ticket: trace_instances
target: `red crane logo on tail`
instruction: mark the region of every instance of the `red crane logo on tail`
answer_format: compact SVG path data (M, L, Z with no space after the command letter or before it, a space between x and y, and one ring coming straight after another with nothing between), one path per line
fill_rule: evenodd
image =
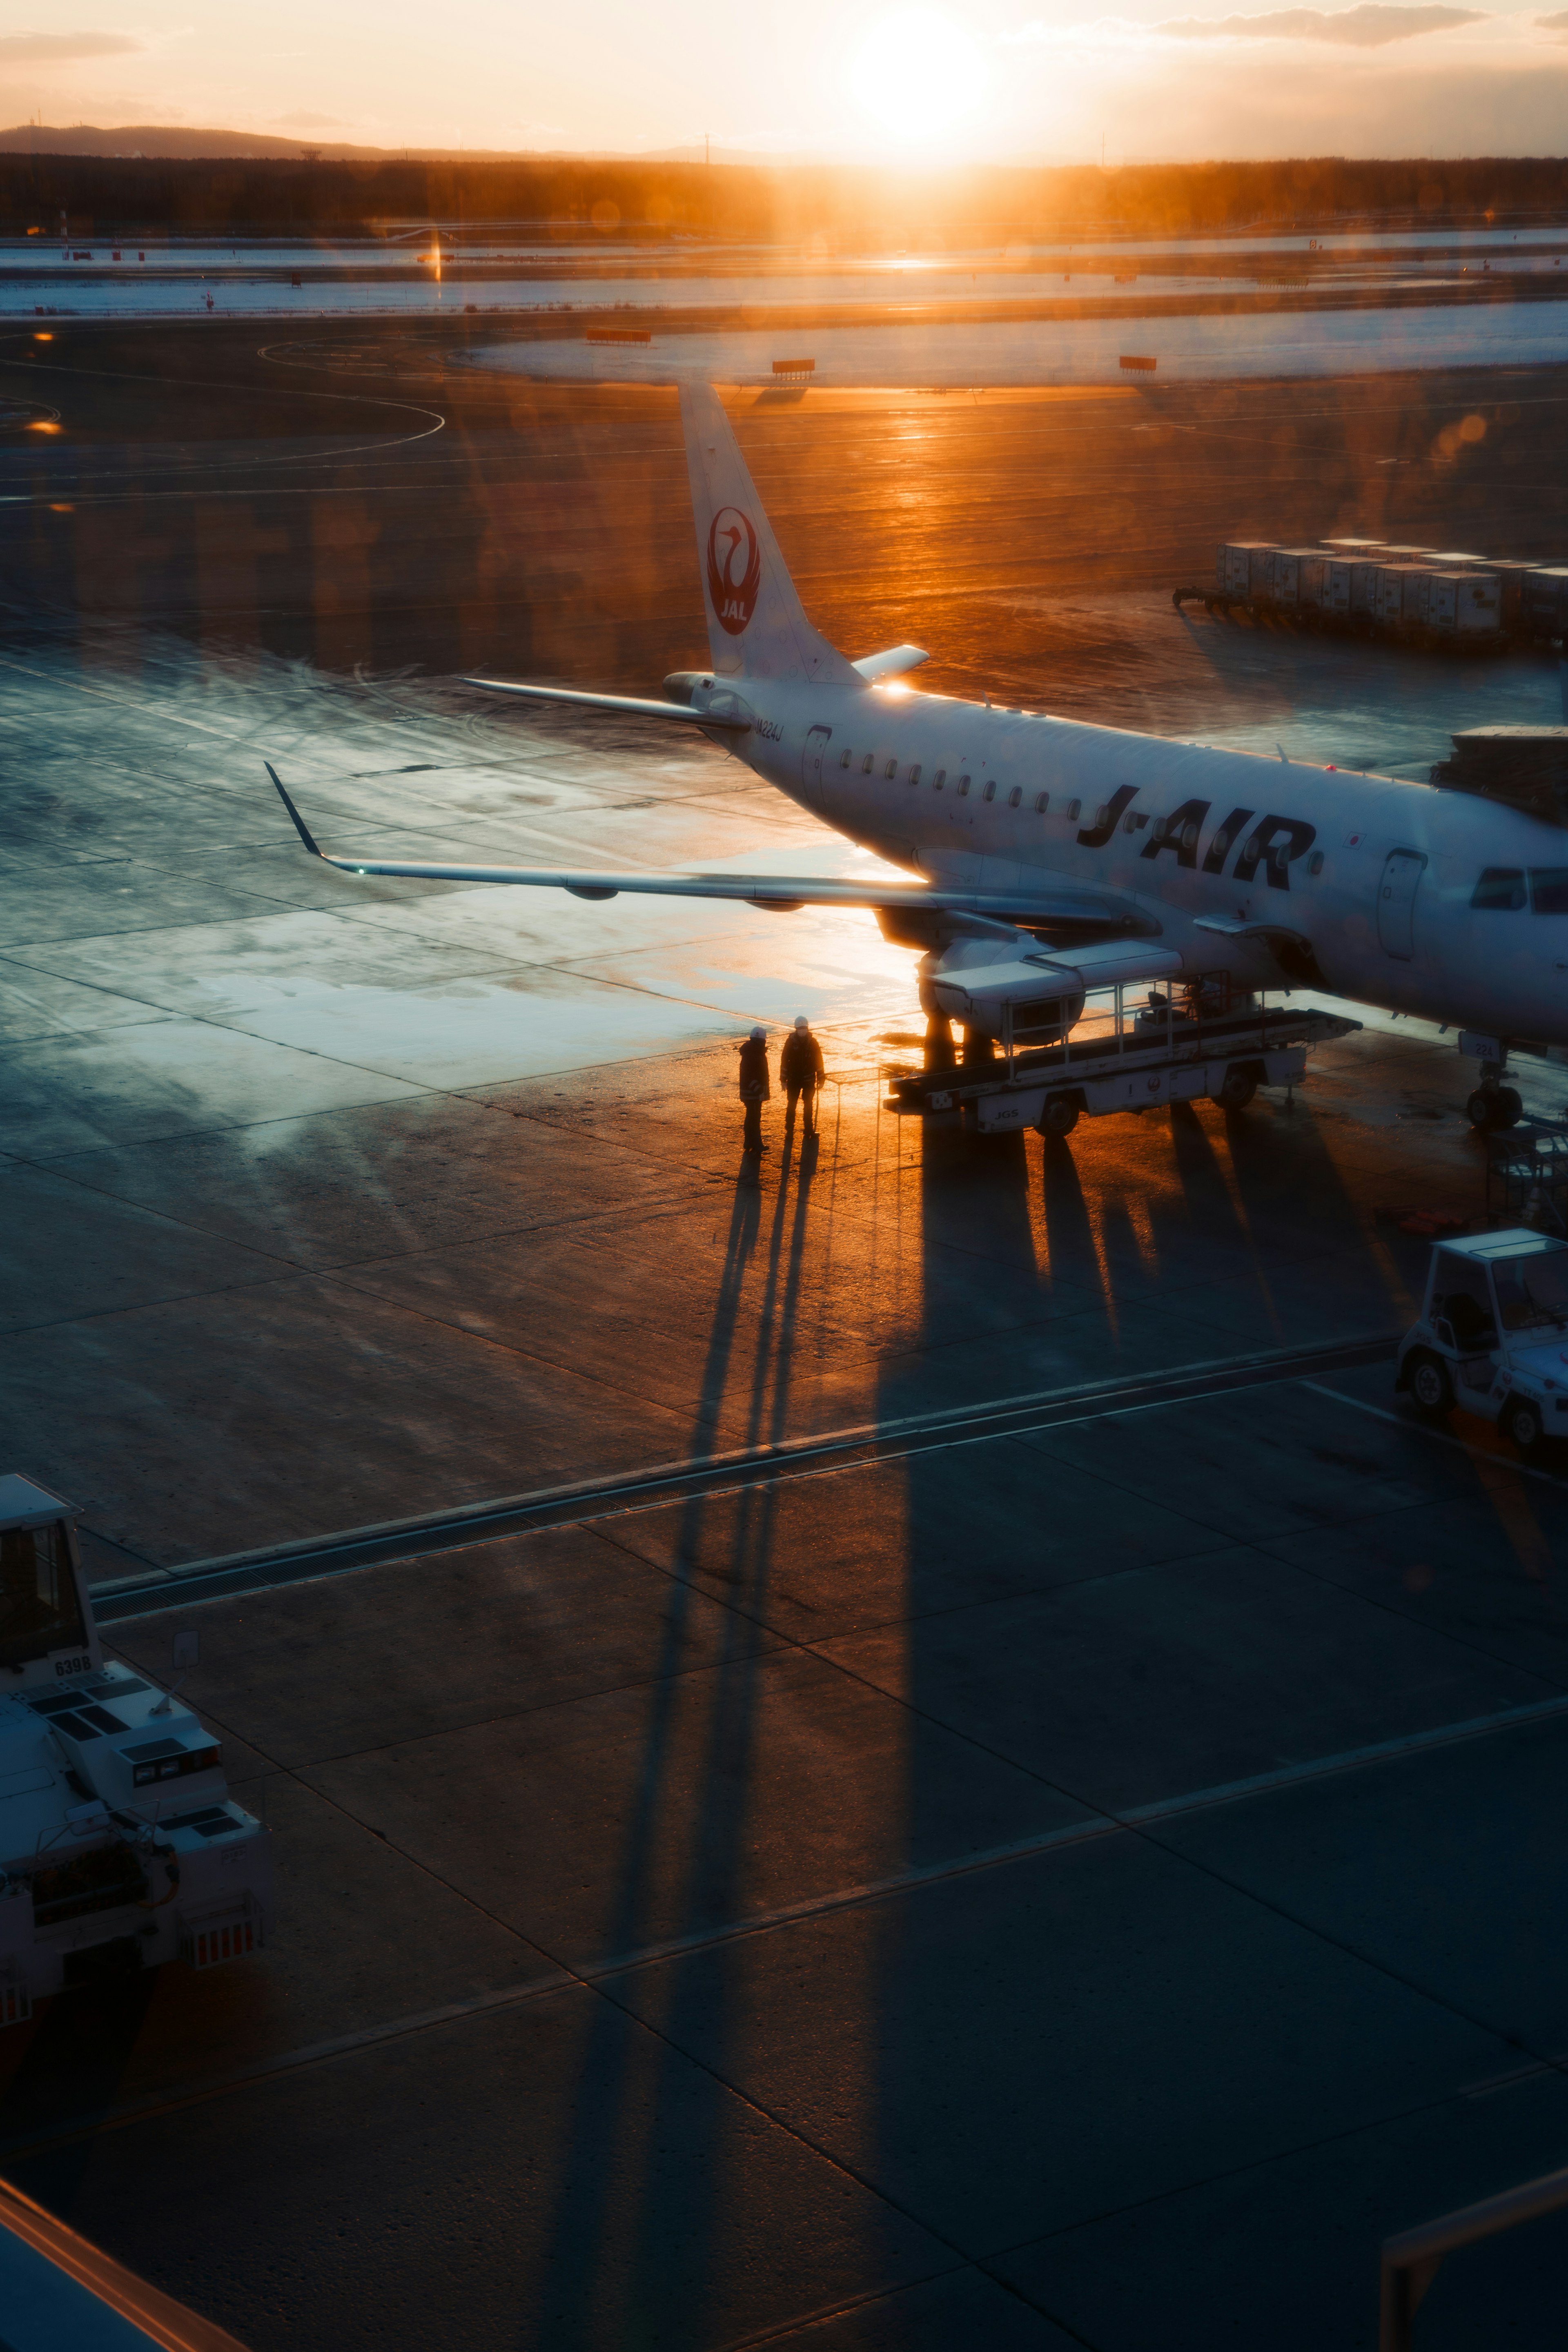
M715 515L709 534L707 562L709 595L715 614L725 632L737 636L746 629L753 614L761 580L762 552L756 532L747 515L732 506L725 506Z

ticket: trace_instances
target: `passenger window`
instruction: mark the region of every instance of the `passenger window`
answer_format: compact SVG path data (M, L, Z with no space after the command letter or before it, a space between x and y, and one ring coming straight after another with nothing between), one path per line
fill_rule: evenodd
M1321 875L1324 865L1324 852L1316 850L1309 860L1307 869L1309 876L1315 877Z
M1568 867L1531 869L1530 879L1532 909L1537 914L1568 914Z
M847 770L851 764L853 754L851 750L846 749L842 755L840 764L842 769Z
M1519 910L1526 905L1525 876L1521 869L1489 868L1484 870L1474 890L1470 903L1472 908L1489 910Z
M866 754L862 762L862 773L868 775L872 772L874 761L874 754Z
M984 787L983 799L989 803L994 800L996 787L994 781L988 781Z
M933 780L933 790L940 792L944 788L947 771L939 769Z
M1081 814L1081 802L1075 798L1068 803L1064 813L1067 821L1077 824Z
M966 796L969 791L971 780L969 773L960 774L956 789L959 796Z
M917 763L911 766L909 772L907 782L911 786L918 786L921 781L921 765Z
M897 761L890 760L886 763L885 775L887 780L895 780L897 773Z
M1014 809L1020 807L1022 800L1022 792L1020 787L1015 786L1011 791L1008 796L1008 806Z
M1049 805L1049 794L1046 792L1041 792L1036 796L1035 806L1036 813L1044 814L1048 813Z

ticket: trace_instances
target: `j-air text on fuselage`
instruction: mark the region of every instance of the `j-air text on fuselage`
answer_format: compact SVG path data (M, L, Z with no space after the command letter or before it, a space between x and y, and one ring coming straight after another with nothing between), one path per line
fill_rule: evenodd
M909 644L851 662L808 622L715 391L686 384L680 397L710 652L710 667L670 675L662 698L637 698L481 678L467 682L524 698L695 727L848 838L919 878L875 884L760 875L562 871L333 857L347 872L559 887L593 900L626 892L740 900L781 912L809 904L872 908L888 939L920 950L921 1003L942 1023L943 978L961 974L967 1052L1012 1033L1014 1008L1048 996L1069 1024L1088 987L1224 973L1236 994L1311 982L1361 1002L1451 1025L1483 1067L1469 1113L1479 1125L1510 1124L1521 1106L1501 1079L1511 1043L1568 1043L1568 833L1562 820L1495 797L1161 738L910 690L899 681L927 656ZM284 793L306 846L317 846Z

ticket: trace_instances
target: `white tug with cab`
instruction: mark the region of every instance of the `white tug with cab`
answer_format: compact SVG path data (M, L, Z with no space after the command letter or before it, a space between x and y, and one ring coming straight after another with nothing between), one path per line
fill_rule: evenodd
M177 1959L197 1969L245 1956L265 1943L273 1903L269 1831L228 1796L220 1746L180 1697L113 1659L106 1663L86 1587L70 1506L20 1475L0 1478L0 2025L25 2021L37 2000L77 1985ZM185 1632L175 1638L175 1664L195 1664L196 1635Z
M1425 1414L1439 1419L1455 1405L1496 1423L1521 1452L1531 1452L1544 1437L1568 1437L1568 1241L1521 1227L1438 1243L1433 1251L1423 1315L1401 1342L1395 1382Z

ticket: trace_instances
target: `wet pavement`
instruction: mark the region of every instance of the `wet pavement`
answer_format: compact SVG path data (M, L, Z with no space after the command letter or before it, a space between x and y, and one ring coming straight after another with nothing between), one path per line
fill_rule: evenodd
M1387 1360L1310 1370L1300 1350L1392 1339L1411 1316L1426 1255L1391 1211L1482 1212L1483 1159L1461 1111L1473 1076L1442 1038L1376 1018L1235 1117L1205 1104L985 1142L894 1118L880 1071L918 1032L909 959L859 917L627 904L341 877L303 856L259 764L271 758L331 849L851 871L855 854L710 749L510 709L351 650L367 621L315 546L279 605L18 618L0 665L8 919L0 961L5 1416L15 1464L79 1503L98 1581L543 1487L579 1489L549 1528L114 1620L115 1650L158 1672L182 1623L203 1630L195 1699L279 1847L277 1934L253 1963L59 2001L0 2042L0 2164L107 2249L254 2345L927 2347L1373 2344L1382 2236L1560 2163L1568 2115L1559 1775L1568 1767L1567 1464L1520 1461L1478 1423L1425 1430L1392 1394ZM1033 575L1020 558L938 610L948 680L988 656L999 688L1130 723L1418 768L1464 712L1551 714L1556 673L1523 659L1464 671L1177 619L1125 551L1066 595ZM644 685L686 624L611 597L588 486L526 541L530 563L581 562L563 610L524 614L552 653L595 610L574 675ZM1555 2222L1451 2262L1422 2307L1421 2341L1447 2351L1553 2326L1563 2232ZM776 1100L760 1178L742 1165L732 1041L808 1011L830 1069L818 1139L785 1136ZM888 445L908 480L931 460L925 546L970 529L1021 420L975 415L969 472L959 440ZM784 466L805 416L751 422L797 530L826 475ZM668 1501L605 1482L724 1453L733 1476ZM867 642L905 635L872 510L848 523L881 597ZM89 507L106 593L136 551L119 509ZM765 1457L765 1448L853 1429L870 1449L837 1464ZM1532 1109L1568 1109L1568 1068L1531 1063L1521 1081ZM1172 539L1212 522L1189 471ZM1042 1398L996 1434L981 1407Z

